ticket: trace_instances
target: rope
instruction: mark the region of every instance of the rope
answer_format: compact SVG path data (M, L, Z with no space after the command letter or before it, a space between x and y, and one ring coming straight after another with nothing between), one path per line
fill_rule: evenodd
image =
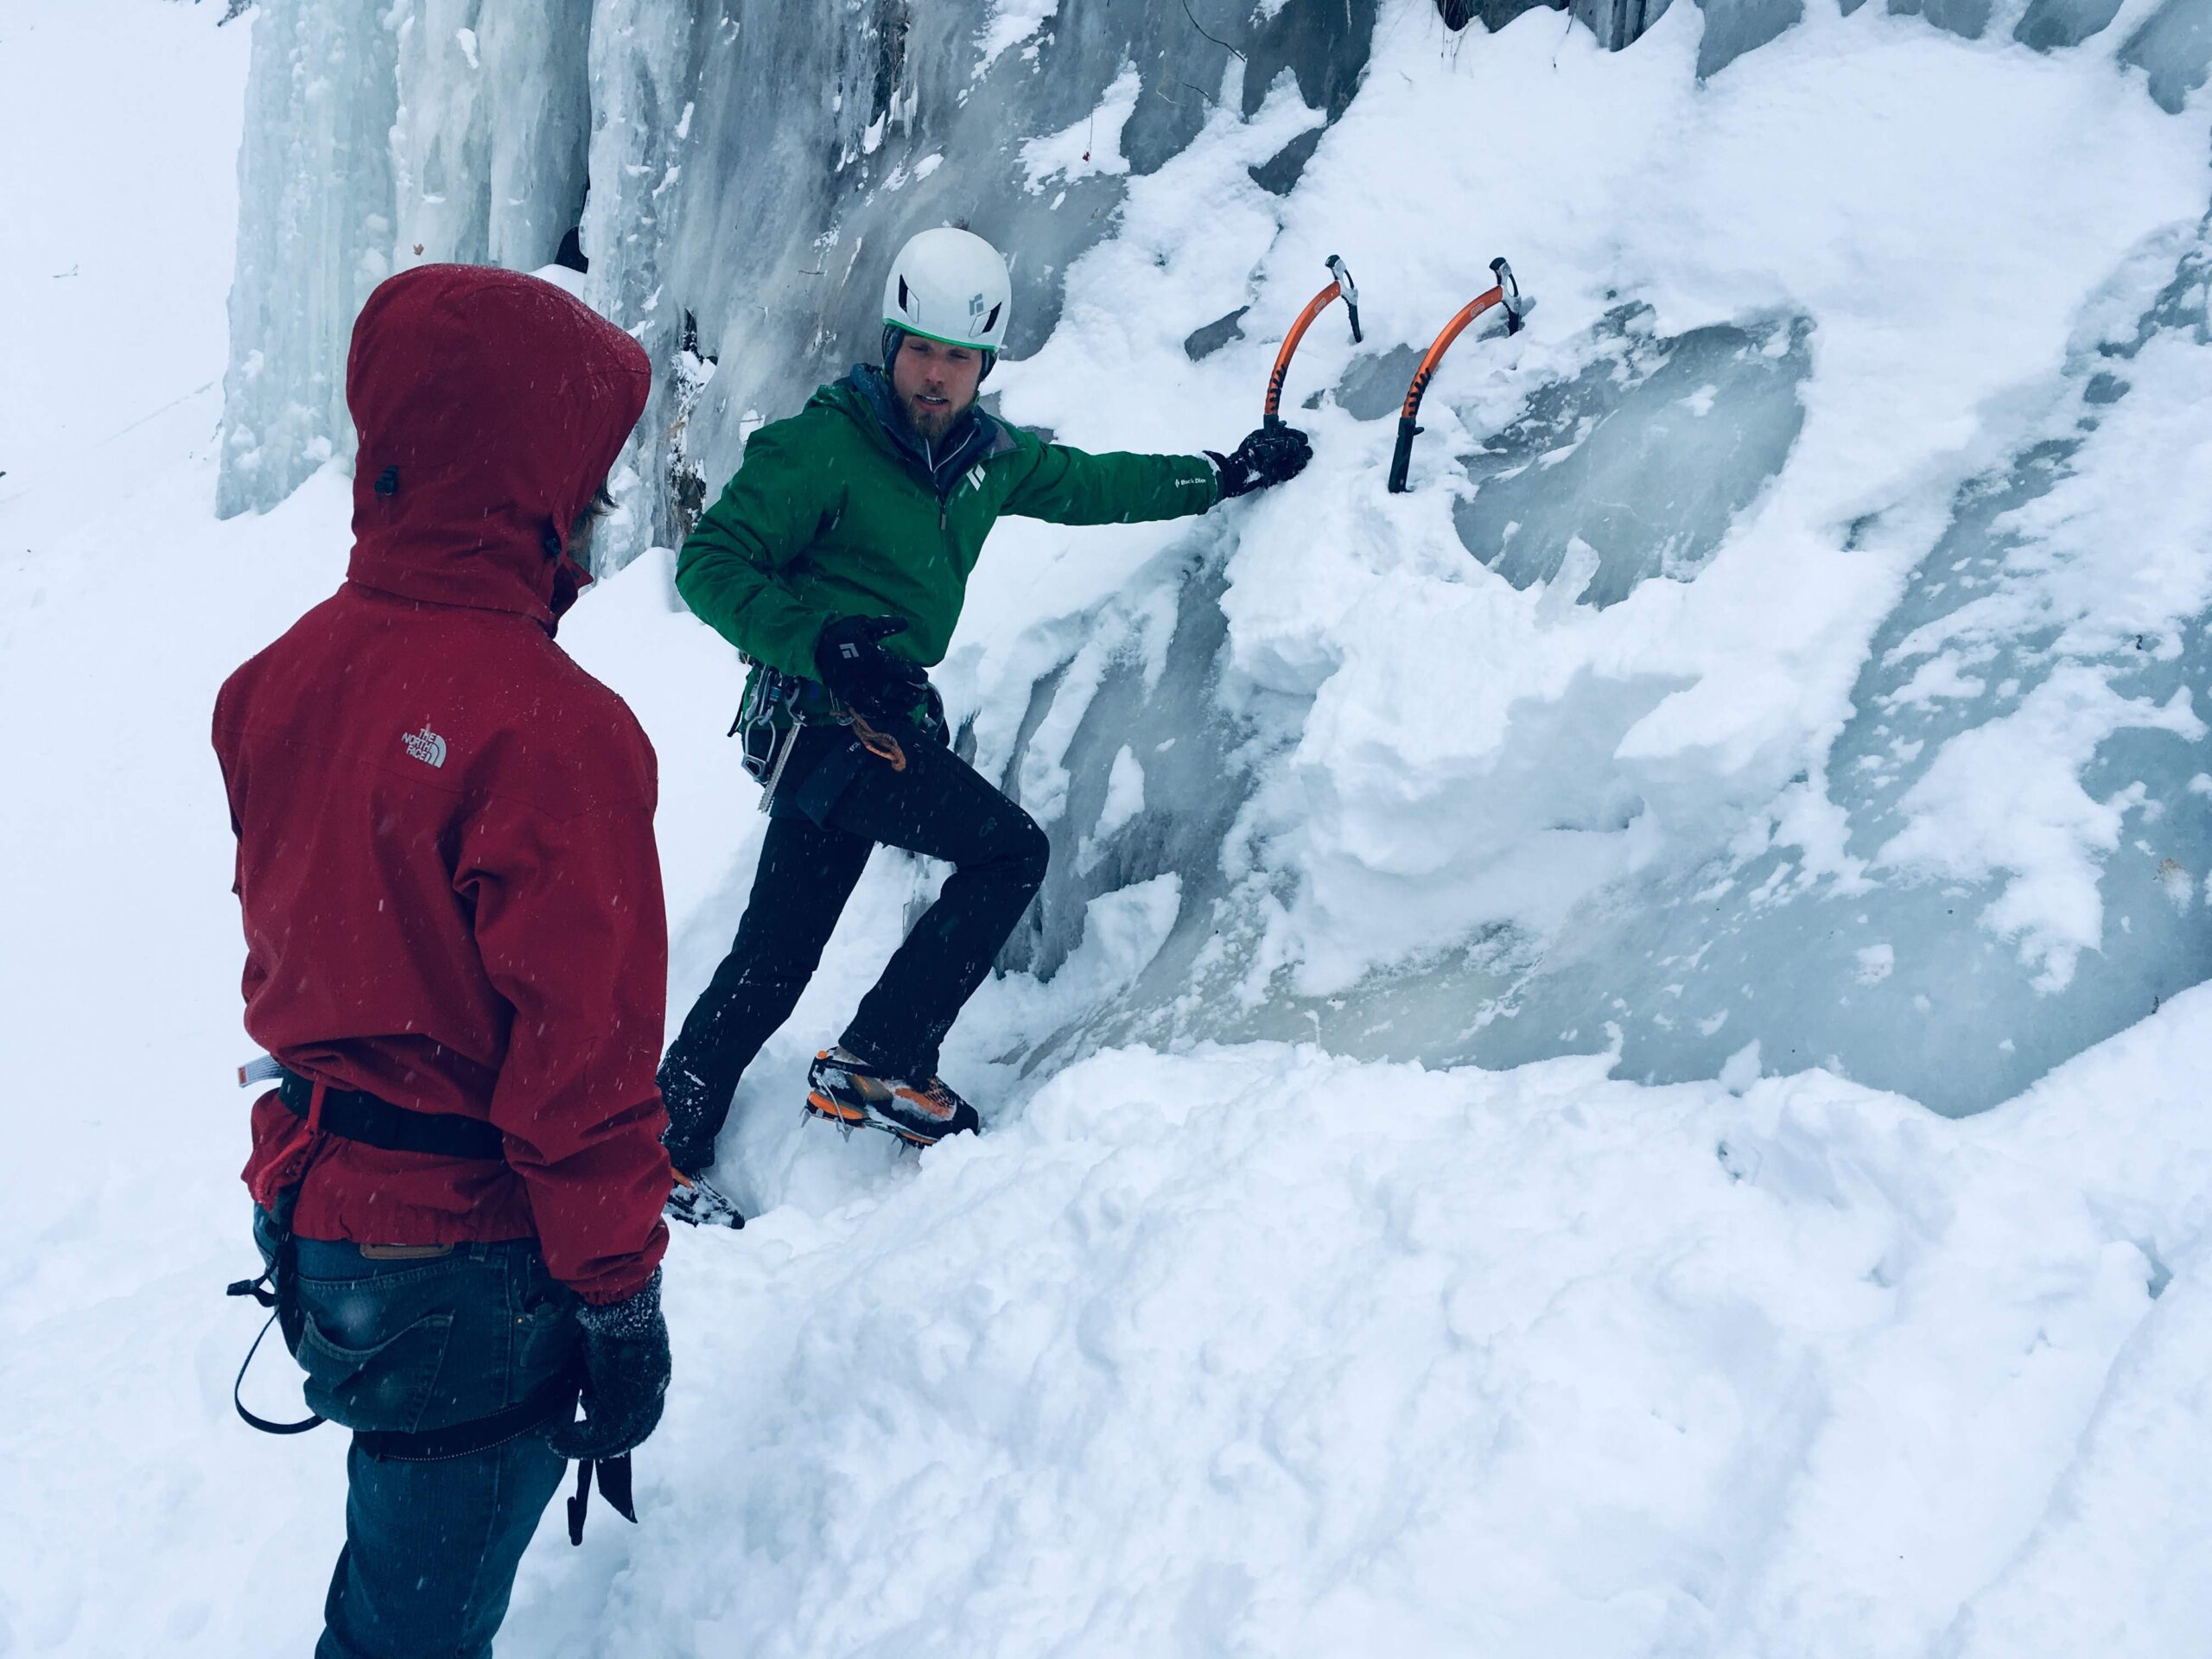
M857 711L853 711L850 717L853 731L870 753L888 762L895 772L904 772L908 763L901 747L894 737L874 728Z

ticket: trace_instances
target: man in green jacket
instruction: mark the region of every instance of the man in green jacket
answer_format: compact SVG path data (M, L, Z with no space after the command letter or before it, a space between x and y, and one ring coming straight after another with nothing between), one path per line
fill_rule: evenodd
M1005 512L1073 525L1164 519L1205 512L1220 499L1294 477L1311 456L1306 436L1290 427L1262 428L1230 455L1087 454L1001 423L974 405L1004 336L1011 298L1005 262L983 239L950 226L922 232L900 250L885 285L882 361L817 391L799 415L761 428L747 443L741 469L683 547L676 582L690 607L752 660L742 712L748 767L767 786L772 820L737 938L661 1065L680 1216L728 1220L718 1195L700 1181L745 1068L795 1005L874 845L885 842L952 862L956 869L810 1077L808 1109L842 1125L882 1128L918 1146L978 1125L976 1112L936 1076L939 1044L1044 879L1048 842L1033 818L945 748L942 715L924 672L946 652L982 542Z

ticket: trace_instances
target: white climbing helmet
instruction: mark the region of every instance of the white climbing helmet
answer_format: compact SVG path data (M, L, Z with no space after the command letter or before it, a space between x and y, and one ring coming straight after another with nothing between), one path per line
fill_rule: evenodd
M988 241L965 230L945 226L923 232L911 238L893 258L885 285L881 321L887 325L945 344L997 353L1004 340L1011 302L1010 280L1004 259Z

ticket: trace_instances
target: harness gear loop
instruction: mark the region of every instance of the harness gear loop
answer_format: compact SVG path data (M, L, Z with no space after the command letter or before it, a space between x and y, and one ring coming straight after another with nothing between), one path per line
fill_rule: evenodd
M304 1324L304 1314L298 1304L296 1286L296 1241L290 1215L301 1187L331 1143L327 1137L314 1141L296 1180L279 1196L276 1206L268 1211L276 1239L260 1275L226 1285L226 1297L249 1297L271 1312L252 1342L233 1382L233 1405L240 1419L259 1432L283 1436L302 1433L327 1421L318 1414L286 1424L263 1418L243 1405L243 1381L270 1325L278 1325L288 1350L296 1353ZM238 1068L242 1081L260 1065L257 1061Z
M227 1296L249 1296L272 1310L248 1351L233 1382L233 1405L238 1415L247 1425L264 1433L283 1436L302 1433L321 1425L327 1420L319 1414L284 1424L261 1417L242 1404L243 1380L270 1328L277 1323L281 1311L277 1306L279 1292L271 1271L265 1270L259 1279L237 1281L226 1287Z

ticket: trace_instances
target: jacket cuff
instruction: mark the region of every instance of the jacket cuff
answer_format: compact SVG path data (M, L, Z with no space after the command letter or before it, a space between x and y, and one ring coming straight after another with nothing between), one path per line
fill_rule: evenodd
M565 1281L588 1307L606 1307L634 1297L656 1278L669 1241L666 1223L656 1215L650 1236L642 1249L620 1265L594 1273L588 1284Z
M615 1300L603 1303L588 1300L578 1313L579 1322L594 1336L618 1338L644 1334L658 1316L663 1270L656 1266L639 1288Z

